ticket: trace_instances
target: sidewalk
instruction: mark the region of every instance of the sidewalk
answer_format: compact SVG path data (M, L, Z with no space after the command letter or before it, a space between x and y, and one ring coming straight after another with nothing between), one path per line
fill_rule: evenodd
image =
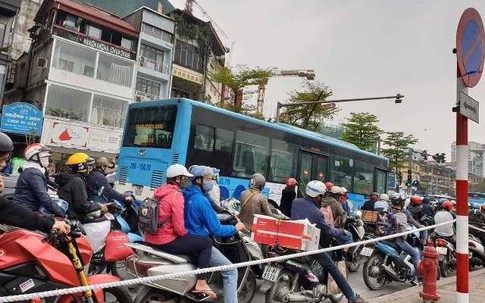
M423 287L413 287L390 294L382 296L378 298L372 299L372 303L396 303L400 302L413 303L423 302L419 295L419 291L421 291ZM485 268L469 273L470 282L469 283L470 303L484 302L485 296ZM456 276L446 278L442 278L438 282L438 292L441 297L441 299L437 302L448 303L456 302Z

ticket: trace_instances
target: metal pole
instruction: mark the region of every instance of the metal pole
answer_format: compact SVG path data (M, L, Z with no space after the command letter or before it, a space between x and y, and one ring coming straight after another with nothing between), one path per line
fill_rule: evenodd
M282 103L281 102L277 102L277 110L276 115L275 122L279 122L280 111Z
M456 241L457 276L456 283L457 298L456 302L461 303L469 303L469 272L468 221L468 133L468 119L457 110L456 121L456 155L456 194L457 202ZM468 90L460 76L457 77L457 102L459 102L460 92L467 94Z
M408 182L409 180L411 181L411 185L407 188L407 193L408 195L412 195L412 180L413 182L412 173L412 165L413 149L411 148L409 148L410 156L409 154L408 172Z

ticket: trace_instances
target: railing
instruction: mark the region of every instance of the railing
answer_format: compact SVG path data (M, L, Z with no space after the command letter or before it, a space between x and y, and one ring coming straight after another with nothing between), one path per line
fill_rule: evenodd
M53 32L54 35L76 42L110 53L125 58L135 60L136 58L136 52L108 42L101 40L73 30L68 29L58 25L54 25Z
M159 96L153 94L137 91L135 93L135 101L140 102L147 101L158 100L159 98Z
M169 72L169 66L167 65L163 65L163 62L158 61L142 56L140 56L138 62L140 66L155 70L159 72L164 74L168 74Z
M146 34L166 42L168 43L172 43L172 34L164 31L160 29L145 23L143 23L142 26L142 32Z

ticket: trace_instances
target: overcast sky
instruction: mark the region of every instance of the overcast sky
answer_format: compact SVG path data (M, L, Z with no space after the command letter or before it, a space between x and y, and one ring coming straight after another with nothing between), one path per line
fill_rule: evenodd
M380 120L380 126L387 131L402 131L415 135L419 140L418 147L433 153L446 152L449 160L451 142L455 140L455 114L450 111L456 100L456 56L452 53L455 43L457 26L462 12L468 7L474 7L485 19L485 1L474 0L326 0L197 0L229 37L228 46L235 40L230 65L245 64L250 66L275 67L282 69L314 69L318 80L326 84L333 92L333 99L384 96L400 93L406 96L401 104L394 104L393 100L344 103L338 106L341 110L333 123L344 122L351 112L370 112L376 114ZM302 79L289 77L274 77L269 81L265 102L265 115L275 116L276 101L286 101L288 91L300 88ZM482 102L480 110L482 123L469 122L469 139L485 144L485 76L480 83L469 91L469 95ZM172 0L175 7L183 7L184 0ZM194 6L194 15L203 18L199 9Z

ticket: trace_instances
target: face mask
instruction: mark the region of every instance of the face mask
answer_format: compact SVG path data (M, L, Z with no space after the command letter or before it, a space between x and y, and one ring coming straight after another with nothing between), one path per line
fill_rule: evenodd
M42 167L47 168L49 164L49 157L43 157L41 158L40 159L40 163Z
M178 182L179 187L182 189L189 187L191 184L191 180L187 178L184 178L183 180L182 178L180 182Z
M204 192L208 192L211 191L214 185L213 180L208 181L204 180L202 182L202 188Z

